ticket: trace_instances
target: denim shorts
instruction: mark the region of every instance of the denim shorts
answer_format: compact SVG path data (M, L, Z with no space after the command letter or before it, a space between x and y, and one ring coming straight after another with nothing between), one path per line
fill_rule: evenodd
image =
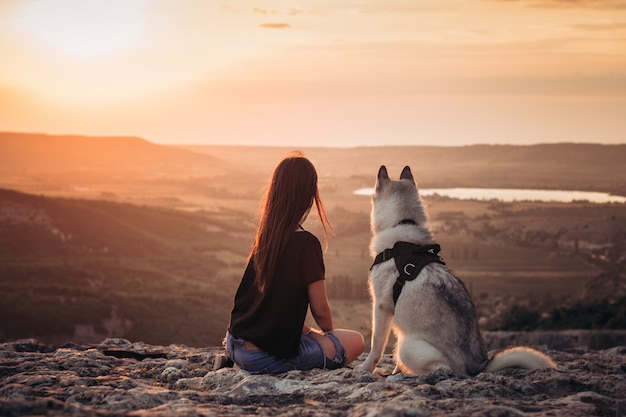
M309 334L302 335L299 349L299 353L296 357L285 359L281 359L271 355L262 350L254 350L246 348L246 341L242 339L237 339L227 332L225 340L225 347L228 355L240 368L245 370L252 374L277 374L286 372L292 370L308 370L316 368L327 369L336 369L345 366L347 356L344 348L335 335L330 332L323 333L333 342L336 348L336 354L334 359L327 358L320 344Z

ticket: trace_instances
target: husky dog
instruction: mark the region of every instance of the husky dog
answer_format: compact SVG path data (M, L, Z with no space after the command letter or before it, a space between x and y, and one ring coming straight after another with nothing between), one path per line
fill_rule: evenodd
M529 369L556 368L555 364L549 357L538 351L527 347L515 347L504 350L489 358L478 327L474 305L462 281L455 277L436 254L438 248L426 224L427 217L409 167L404 167L399 180L390 180L385 166L381 166L377 178L375 190L372 200L371 227L373 236L370 245L371 255L378 255L370 273L370 287L373 303L373 328L370 354L358 369L373 372L382 355L392 327L397 337L397 345L394 353L396 364L394 374L399 371L410 374L428 373L440 368L448 369L458 375L475 375L484 371L493 371L514 366ZM427 256L420 269L415 267L416 261L399 263L397 248L402 245ZM403 275L403 269L407 276L413 271L413 276L400 280L399 275Z

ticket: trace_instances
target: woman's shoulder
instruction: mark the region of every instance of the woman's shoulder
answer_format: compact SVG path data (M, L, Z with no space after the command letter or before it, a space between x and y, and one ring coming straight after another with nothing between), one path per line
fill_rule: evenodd
M306 230L302 229L302 230L295 231L292 235L292 239L296 239L296 240L301 242L304 244L313 244L320 245L319 239L313 234L310 232Z

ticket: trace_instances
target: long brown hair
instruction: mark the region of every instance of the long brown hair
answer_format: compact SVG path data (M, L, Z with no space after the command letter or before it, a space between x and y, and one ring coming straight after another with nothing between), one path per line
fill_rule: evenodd
M327 245L329 233L332 229L322 202L317 184L317 173L312 163L299 151L295 151L286 155L276 166L260 206L260 222L250 254L253 259L256 283L261 293L266 288L274 273L277 263L290 236L296 229L304 216L311 208L315 204L324 233L324 237Z

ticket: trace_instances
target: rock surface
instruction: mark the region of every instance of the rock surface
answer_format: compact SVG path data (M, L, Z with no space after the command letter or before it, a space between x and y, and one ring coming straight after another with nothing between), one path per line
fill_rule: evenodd
M195 348L179 345L155 346L118 339L108 339L96 346L68 345L58 348L29 339L0 345L0 416L245 416L249 415L334 416L500 416L626 416L626 346L597 351L578 349L548 352L559 365L559 370L528 371L512 369L470 377L458 377L443 371L415 377L402 377L390 382L387 378L393 368L391 356L386 355L375 375L347 368L331 371L294 371L276 376L254 376L233 367L212 371L215 354L223 351L219 347ZM363 354L356 363L365 359Z

